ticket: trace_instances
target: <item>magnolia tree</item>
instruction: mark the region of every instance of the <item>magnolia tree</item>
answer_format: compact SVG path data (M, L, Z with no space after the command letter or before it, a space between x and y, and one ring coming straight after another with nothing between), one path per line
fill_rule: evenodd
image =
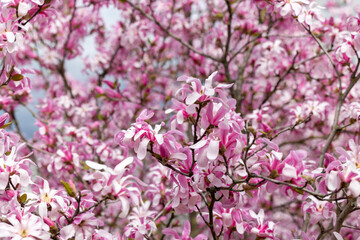
M0 106L2 110L0 121L0 239L97 239L215 239L358 239L360 235L360 124L360 69L360 15L356 14L356 1L322 1L323 7L309 0L79 0L2 0L0 20L1 38ZM37 130L32 138L27 138L21 123L29 120L16 118L20 107L27 109L36 119ZM32 95L40 91L42 96L35 111L29 105L33 100ZM72 64L82 60L81 77L74 77ZM96 47L90 53L88 45L83 44L91 39ZM109 19L115 20L113 25L108 25Z

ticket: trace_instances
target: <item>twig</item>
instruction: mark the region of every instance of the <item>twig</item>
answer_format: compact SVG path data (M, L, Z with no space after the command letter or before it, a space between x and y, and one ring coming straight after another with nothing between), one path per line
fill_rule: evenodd
M201 52L193 47L193 46L187 43L177 36L172 33L157 20L152 16L148 14L143 10L139 7L137 6L133 3L128 0L125 1L132 7L138 11L144 16L153 22L163 31L169 36L174 39L187 48L196 53L203 56L213 60L217 62L221 62L221 60L215 57L205 53Z

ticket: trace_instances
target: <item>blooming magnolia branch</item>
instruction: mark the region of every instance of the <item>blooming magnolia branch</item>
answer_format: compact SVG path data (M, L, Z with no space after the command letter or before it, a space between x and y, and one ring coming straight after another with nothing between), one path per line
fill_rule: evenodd
M359 127L360 111L359 79L360 53L360 16L350 16L344 7L357 8L352 4L325 3L327 13L313 1L305 0L177 1L153 0L137 1L62 1L20 0L1 2L0 24L2 64L0 74L0 195L0 239L102 239L195 239L356 239L360 237L359 227L360 165ZM35 117L36 133L30 138L20 113L21 105ZM29 109L32 100L37 98L36 110ZM74 65L82 74L71 74Z

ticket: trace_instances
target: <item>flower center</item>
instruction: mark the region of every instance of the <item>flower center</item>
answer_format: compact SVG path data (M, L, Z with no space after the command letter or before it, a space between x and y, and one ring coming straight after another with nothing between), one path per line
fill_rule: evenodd
M45 193L45 194L42 199L43 203L44 202L50 203L51 199L48 194L49 193Z
M23 229L20 234L21 237L27 237L28 235L27 231L24 229Z
M360 168L360 163L359 162L355 162L355 165L357 169Z

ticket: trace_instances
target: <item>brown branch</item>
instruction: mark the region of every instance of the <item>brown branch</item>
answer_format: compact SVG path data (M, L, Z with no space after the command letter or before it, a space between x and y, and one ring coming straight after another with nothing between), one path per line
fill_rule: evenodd
M215 57L208 54L202 52L196 49L191 45L182 40L181 38L171 32L158 21L155 17L148 14L145 11L128 0L125 0L128 4L136 10L140 12L143 16L155 23L159 28L169 36L190 50L198 54L215 61L217 62L221 62L221 60Z

